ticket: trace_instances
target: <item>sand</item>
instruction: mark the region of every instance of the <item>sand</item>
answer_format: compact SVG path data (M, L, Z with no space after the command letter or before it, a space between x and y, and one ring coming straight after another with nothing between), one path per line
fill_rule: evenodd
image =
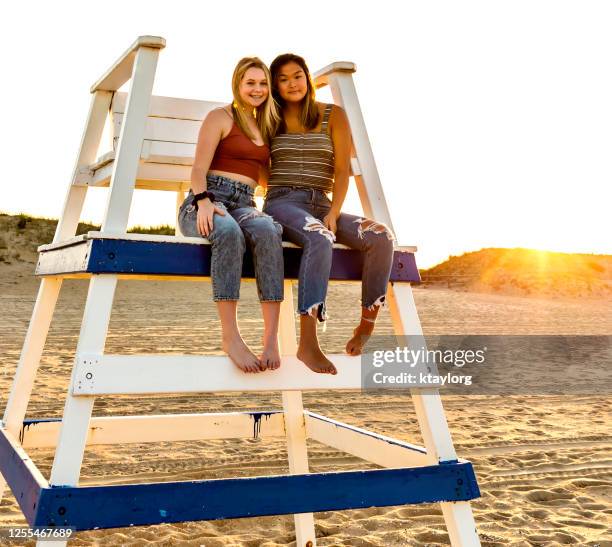
M610 427L612 400L603 396L452 396L442 397L457 453L473 462L483 496L472 504L483 546L612 545L612 435ZM287 473L285 441L237 440L88 447L81 472L81 485L213 478ZM529 298L416 288L415 296L425 334L612 334L611 302ZM180 353L219 352L219 325L210 301L209 283L119 282L107 343L108 353ZM316 532L320 546L448 546L448 537L438 504L315 513ZM72 545L154 545L257 546L295 545L292 516L284 516L80 532ZM28 410L28 417L61 416L86 293L86 281L65 281ZM305 392L304 407L333 418L422 445L411 401L405 394L347 392ZM3 357L0 375L0 406L4 408L39 284L30 275L31 265L0 265L0 352ZM278 409L282 407L278 393L186 396L172 395L152 398L116 397L96 400L94 415L108 415ZM325 351L340 352L356 320L359 289L356 285L333 285L329 299L330 325L321 337ZM309 442L311 471L347 470L373 467L363 461L314 442ZM241 323L248 342L257 347L262 330L253 283L243 284ZM0 526L26 524L11 493L7 491L0 506ZM49 474L54 451L38 448L29 453L45 476ZM390 317L384 312L378 333L391 333Z

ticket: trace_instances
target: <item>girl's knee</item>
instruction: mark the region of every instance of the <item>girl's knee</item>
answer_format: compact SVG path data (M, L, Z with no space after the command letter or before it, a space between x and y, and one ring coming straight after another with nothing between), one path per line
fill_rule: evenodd
M354 221L357 226L357 236L361 239L366 240L369 246L375 247L381 250L385 250L392 253L394 248L395 238L389 227L382 223L366 218L359 218Z
M310 216L305 216L302 229L306 239L311 246L315 246L319 248L327 248L331 251L336 238L334 233L330 230L317 218Z
M254 210L243 214L236 219L238 223L250 236L253 240L262 240L272 242L276 241L280 242L283 230L282 226L270 216L258 210Z
M244 236L240 227L233 219L230 221L219 221L215 219L214 227L208 238L214 245L231 245L241 247L244 249L245 245Z
M383 223L375 221L371 219L363 218L359 218L354 221L357 226L357 232L359 237L362 238L367 234L380 235L391 241L396 240L391 230Z

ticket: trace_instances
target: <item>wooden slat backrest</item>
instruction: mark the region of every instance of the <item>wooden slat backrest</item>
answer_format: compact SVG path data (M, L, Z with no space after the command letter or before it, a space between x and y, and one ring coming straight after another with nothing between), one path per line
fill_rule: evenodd
M222 106L227 103L157 96L152 96L150 109L146 124L144 140L151 143L174 143L179 146L169 146L177 151L178 156L193 156L202 120L213 109ZM118 92L114 95L111 107L111 113L114 147L118 140L124 116L127 94Z

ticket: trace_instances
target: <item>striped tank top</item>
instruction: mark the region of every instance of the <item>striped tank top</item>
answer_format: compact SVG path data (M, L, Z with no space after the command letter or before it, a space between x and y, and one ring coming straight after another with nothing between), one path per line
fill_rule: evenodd
M324 113L320 132L290 133L280 134L273 138L271 145L271 170L268 184L269 188L276 186L295 186L318 189L327 192L333 191L334 173L334 152L333 143L328 131L329 116L333 105L327 104Z

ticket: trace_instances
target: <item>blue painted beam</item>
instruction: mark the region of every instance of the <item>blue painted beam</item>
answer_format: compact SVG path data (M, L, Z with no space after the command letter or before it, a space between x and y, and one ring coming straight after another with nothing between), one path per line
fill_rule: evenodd
M31 525L39 508L37 506L42 488L26 464L26 460L16 451L13 445L7 436L7 432L4 428L0 428L0 471L10 488L26 519Z
M105 273L155 275L200 276L210 276L211 246L169 242L157 242L111 239L91 239L70 246L40 253L37 275L52 275L74 273ZM330 279L335 280L362 280L363 252L351 249L334 249ZM407 282L420 282L420 277L413 252L395 251L390 281ZM302 248L284 247L285 279L297 279ZM251 254L247 250L243 265L243 278L254 278L254 268Z
M79 530L201 520L210 520L349 509L447 501L467 501L480 496L472 465L468 462L425 467L296 475L130 485L83 487L55 487L42 489L34 526L71 526Z

